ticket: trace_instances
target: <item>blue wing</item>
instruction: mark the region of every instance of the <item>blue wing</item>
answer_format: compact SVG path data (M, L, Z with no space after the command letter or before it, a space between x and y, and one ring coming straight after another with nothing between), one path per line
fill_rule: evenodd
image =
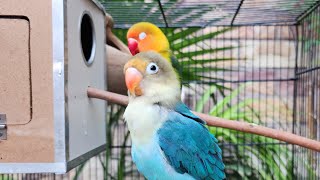
M192 113L191 111L184 103L180 102L175 106L175 109L174 110L184 116L188 118L190 118L202 124L206 124L205 121L204 121L197 116Z
M185 107L179 104L179 107L169 114L169 120L166 121L158 131L159 140L159 144L167 159L171 166L179 173L188 173L196 179L224 179L225 177L224 169L225 167L222 161L221 150L217 144L217 140L208 130L199 120L200 118L196 116L184 105Z

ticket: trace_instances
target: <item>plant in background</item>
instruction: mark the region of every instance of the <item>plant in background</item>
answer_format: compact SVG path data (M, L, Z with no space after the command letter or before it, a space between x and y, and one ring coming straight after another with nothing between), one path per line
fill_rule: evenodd
M0 180L14 180L13 176L2 174L0 174Z
M105 160L104 162L101 158L100 161L103 166L105 179L123 179L126 173L125 163L126 155L126 147L128 143L129 138L129 131L126 130L123 123L119 123L120 118L121 120L125 109L126 108L118 105L111 105L109 106L110 110L108 114L109 118L107 122L107 128L106 132L107 132L106 136L107 140L106 151ZM116 150L110 147L117 145L115 144L120 144L119 146L120 153L116 159L117 169L116 173L114 172L110 172L108 171L112 170L110 164L112 160L114 155L114 150ZM121 131L125 133L123 138L117 137L120 139L116 139L116 130Z
M221 144L221 148L223 149L223 157L226 167L227 177L231 179L260 179L258 178L267 179L293 179L292 165L293 165L291 152L287 145L280 145L278 141L273 139L264 137L221 128L209 127L210 131L218 138ZM249 83L242 85L235 89L228 95L223 97L221 100L217 101L215 97L217 93L217 90L216 86L209 86L196 104L195 110L201 113L210 100L215 101L215 105L211 108L209 114L213 116L234 120L242 120L249 123L260 124L261 120L259 111L251 107L254 102L259 101L259 99L249 98L235 102L234 99L239 96L239 94Z
M215 82L218 79L213 76L205 76L205 74L216 74L217 72L230 71L229 69L222 67L213 66L220 62L231 61L235 59L231 57L225 58L226 57L220 58L216 57L214 58L210 57L214 54L230 50L237 48L237 46L227 45L229 46L218 47L212 48L212 46L207 46L208 48L203 47L198 45L200 43L204 44L204 41L209 40L209 41L220 35L233 29L228 27L229 28L224 28L213 31L210 31L205 33L203 28L171 28L163 29L170 43L171 49L175 55L178 60L181 71L181 77L183 84L187 86L191 83L202 84L211 84L220 87L222 86ZM208 55L208 58L204 58L205 55Z

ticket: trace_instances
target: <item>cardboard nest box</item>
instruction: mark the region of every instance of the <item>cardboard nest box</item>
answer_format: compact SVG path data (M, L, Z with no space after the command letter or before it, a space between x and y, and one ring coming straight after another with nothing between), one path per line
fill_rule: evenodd
M12 0L1 2L0 13L0 136L0 173L27 173L48 172L63 173L76 166L105 149L105 138L106 102L87 98L87 87L91 86L101 89L106 89L105 40L105 13L102 6L93 0L54 0L50 1L36 0Z

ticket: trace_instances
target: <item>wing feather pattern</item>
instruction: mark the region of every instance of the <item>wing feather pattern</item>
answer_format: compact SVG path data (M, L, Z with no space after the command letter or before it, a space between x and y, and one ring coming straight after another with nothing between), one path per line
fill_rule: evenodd
M179 174L187 173L196 179L213 179L217 180L221 179L225 179L224 167L225 167L222 161L221 150L218 145L218 141L208 130L204 125L201 119L193 114L185 105L181 103L176 107L175 111L170 112L169 117L170 119L166 121L158 131L159 140L159 144L169 163Z

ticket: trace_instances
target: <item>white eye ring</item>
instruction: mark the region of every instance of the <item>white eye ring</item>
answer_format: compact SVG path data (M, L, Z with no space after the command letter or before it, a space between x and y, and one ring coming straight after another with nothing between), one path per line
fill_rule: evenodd
M139 39L141 40L145 39L147 35L146 34L145 32L141 32L139 35Z
M146 69L147 73L150 74L156 74L158 72L159 68L156 63L151 62L150 65L149 63Z

